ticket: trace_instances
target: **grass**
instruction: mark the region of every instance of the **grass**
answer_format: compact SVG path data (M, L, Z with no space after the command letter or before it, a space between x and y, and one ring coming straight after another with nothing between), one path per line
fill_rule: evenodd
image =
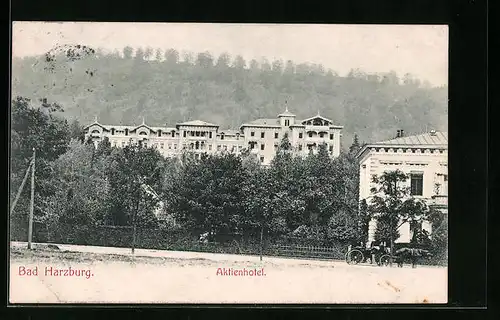
M63 250L51 248L45 245L42 246L38 245L31 250L24 248L11 248L10 253L11 260L47 261L55 262L60 261L67 261L77 263L102 262L106 263L111 262L141 263L148 264L163 264L175 262L180 262L181 260L197 262L210 260L202 258L185 259L158 257L147 257L127 255L113 254L92 253Z

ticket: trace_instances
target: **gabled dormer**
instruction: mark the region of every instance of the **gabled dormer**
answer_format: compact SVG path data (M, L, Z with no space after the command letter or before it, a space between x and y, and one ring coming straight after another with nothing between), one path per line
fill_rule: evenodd
M306 119L302 120L301 124L308 126L331 126L333 125L333 121L327 118L320 115L319 112L318 113L316 116Z
M156 133L156 130L146 124L144 118L143 119L143 123L138 126L130 130L130 133L135 133L139 135L140 136L149 136L151 132L152 133Z

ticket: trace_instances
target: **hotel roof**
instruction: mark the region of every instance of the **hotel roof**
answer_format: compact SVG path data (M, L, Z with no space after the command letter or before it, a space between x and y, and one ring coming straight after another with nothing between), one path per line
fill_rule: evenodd
M199 120L192 120L194 121L189 121L181 123L178 123L177 126L206 126L215 127L219 127L218 125L214 124Z
M257 119L247 123L242 124L241 127L248 126L273 126L271 127L279 126L279 120L275 118L260 118L262 119Z

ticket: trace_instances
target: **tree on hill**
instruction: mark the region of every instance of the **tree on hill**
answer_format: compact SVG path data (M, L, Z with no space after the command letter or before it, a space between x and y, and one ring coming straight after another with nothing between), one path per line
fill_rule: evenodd
M152 121L151 125L163 125L166 121L174 123L192 116L227 127L234 127L257 118L271 118L281 111L274 106L285 94L298 118L306 118L319 109L329 118L344 126L343 139L350 142L356 132L359 140L369 141L382 140L392 136L397 127L404 127L407 133L420 132L419 122L440 130L447 130L447 88L423 86L410 74L400 76L393 72L369 74L361 70L352 70L347 77L326 71L320 64L297 63L288 59L285 64L278 58L271 62L265 58L249 60L249 71L244 57L221 54L215 64L209 53L179 52L172 48L165 50L165 63L141 63L149 59L147 49L127 47L123 49L123 56L89 54L70 61L64 52L55 53L49 62L33 57L13 60L13 94L27 97L34 101L43 97L65 106L64 116L73 119L77 117L82 124L87 124L96 114L100 114L101 122L131 124L135 119L145 116ZM343 141L342 148L348 149L350 144Z

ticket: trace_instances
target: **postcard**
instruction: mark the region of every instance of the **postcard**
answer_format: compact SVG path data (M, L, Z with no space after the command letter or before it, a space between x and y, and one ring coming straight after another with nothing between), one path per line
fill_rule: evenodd
M374 25L56 22L14 22L12 32L12 59L10 121L10 226L9 303L14 304L314 304L439 304L448 302L448 27L439 25Z

